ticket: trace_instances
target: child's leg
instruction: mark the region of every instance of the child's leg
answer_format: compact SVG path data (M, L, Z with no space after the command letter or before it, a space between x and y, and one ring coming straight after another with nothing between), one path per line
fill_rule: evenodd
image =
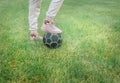
M41 0L29 0L29 23L30 37L31 41L32 40L36 38L40 38L40 37L37 32L38 26L38 19L40 12L40 6Z
M38 27L38 23L36 22L38 22L38 18L40 13L40 6L41 0L29 0L29 27L30 31L37 31Z
M48 10L46 14L46 17L50 18L54 18L59 10L64 0L52 0Z
M41 27L43 31L47 32L56 33L61 33L62 32L59 28L54 25L54 18L59 10L64 0L52 0L48 10L46 14L46 18L44 22L43 23L42 27Z

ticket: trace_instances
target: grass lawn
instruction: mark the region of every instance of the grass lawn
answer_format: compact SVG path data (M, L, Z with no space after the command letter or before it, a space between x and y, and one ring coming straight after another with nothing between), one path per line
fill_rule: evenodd
M56 24L63 31L62 35L63 39L62 47L55 49L50 49L44 46L42 42L38 40L30 41L29 37L28 12L28 0L0 0L0 83L120 83L120 0L65 0L63 5L59 12L55 18ZM40 27L44 18L48 7L51 0L43 0L42 4L41 13L39 20L39 27ZM39 34L44 35L44 33L39 29Z

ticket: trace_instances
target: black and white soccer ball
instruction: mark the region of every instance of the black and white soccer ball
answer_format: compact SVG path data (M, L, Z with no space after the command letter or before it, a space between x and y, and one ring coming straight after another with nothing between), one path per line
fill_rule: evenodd
M60 33L53 33L47 32L43 37L43 42L47 47L52 48L56 48L61 46L62 42L62 38Z

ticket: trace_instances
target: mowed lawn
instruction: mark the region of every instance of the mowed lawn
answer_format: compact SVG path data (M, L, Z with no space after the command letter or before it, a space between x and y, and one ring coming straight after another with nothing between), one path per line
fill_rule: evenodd
M38 40L30 41L29 37L28 12L28 0L0 0L0 83L120 83L120 0L65 0L63 5L59 12L55 18L56 24L63 31L62 35L63 41L61 47L56 49L50 49L44 46L43 42ZM48 7L51 0L43 0L42 4L41 13L39 20L39 34L44 35L44 32L41 31L40 27L45 16Z

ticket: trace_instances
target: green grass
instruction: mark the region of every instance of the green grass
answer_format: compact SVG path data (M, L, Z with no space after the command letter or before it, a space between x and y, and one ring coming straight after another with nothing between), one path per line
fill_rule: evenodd
M62 36L63 38L63 42L61 47L56 49L50 49L43 45L43 43L38 40L34 41L29 41L28 8L28 0L0 0L0 83L120 83L120 0L65 0L63 5L61 9L57 15L55 19L57 26L63 30ZM44 17L48 7L50 0L43 0L41 11L41 14L39 20L39 28L41 25ZM42 36L45 33L39 29L39 32Z

